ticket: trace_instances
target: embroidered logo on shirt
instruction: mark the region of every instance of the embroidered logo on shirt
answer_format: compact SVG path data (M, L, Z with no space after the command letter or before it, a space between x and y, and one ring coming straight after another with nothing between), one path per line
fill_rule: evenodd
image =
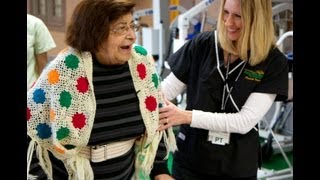
M264 72L261 70L257 70L253 71L248 69L244 69L245 78L249 80L256 81L256 82L260 82L264 75Z

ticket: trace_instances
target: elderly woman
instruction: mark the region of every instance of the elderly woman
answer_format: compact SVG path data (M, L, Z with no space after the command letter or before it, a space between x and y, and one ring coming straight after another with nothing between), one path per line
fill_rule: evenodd
M66 35L67 48L61 52L45 69L35 84L27 93L27 130L30 141L28 151L28 179L81 179L85 180L100 179L145 179L149 177L153 179L172 179L169 173L165 159L170 151L175 151L175 141L172 129L163 131L156 131L159 126L159 115L158 108L162 106L163 100L160 91L160 82L151 57L143 47L134 45L136 39L135 32L140 27L133 23L132 13L135 4L129 0L86 0L80 2L74 10Z

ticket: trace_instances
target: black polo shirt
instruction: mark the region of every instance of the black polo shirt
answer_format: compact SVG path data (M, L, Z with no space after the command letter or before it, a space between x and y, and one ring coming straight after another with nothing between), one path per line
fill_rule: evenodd
M226 68L223 62L223 51L219 45L215 43L215 39L214 32L204 32L195 37L187 43L174 54L170 57L168 61L172 71L177 78L187 85L187 104L186 109L190 110L194 109L211 112L218 112L233 113L239 111L251 93L256 92L277 94L276 100L286 100L288 92L288 67L286 57L276 48L272 49L265 61L255 66L251 66L240 59L238 59L229 66L228 83L228 88L232 88L229 99L226 102L225 109L221 111L223 89L225 84ZM175 156L185 167L201 174L214 175L223 175L239 177L245 177L257 175L257 168L261 166L259 136L257 130L253 129L246 134L231 133L230 139L230 143L226 145L215 145L208 141L208 131L196 128L192 128L188 125L182 125L179 133L185 134L185 139L177 138L178 151Z

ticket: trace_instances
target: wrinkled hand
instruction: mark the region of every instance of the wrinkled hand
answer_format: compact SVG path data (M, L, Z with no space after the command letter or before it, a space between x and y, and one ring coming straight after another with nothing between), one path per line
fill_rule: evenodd
M155 176L154 180L173 180L175 179L170 176L171 175L166 174L160 174L156 176Z
M165 99L166 106L163 107L159 109L159 121L160 127L157 129L160 131L176 125L185 124L189 124L191 123L192 115L192 111L183 110L178 107L169 101Z

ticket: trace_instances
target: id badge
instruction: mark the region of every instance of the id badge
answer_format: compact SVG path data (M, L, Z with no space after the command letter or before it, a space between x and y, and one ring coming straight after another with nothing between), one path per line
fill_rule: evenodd
M209 131L208 136L208 141L211 141L212 144L222 145L229 144L230 133L220 132Z

